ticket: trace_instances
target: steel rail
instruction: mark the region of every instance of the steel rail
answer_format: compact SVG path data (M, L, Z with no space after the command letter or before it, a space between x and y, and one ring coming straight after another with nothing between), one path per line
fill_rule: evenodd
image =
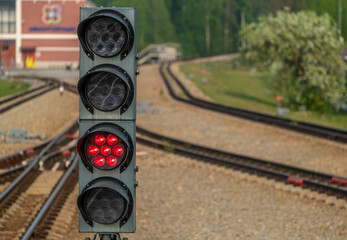
M223 151L210 148L182 141L162 135L151 132L140 127L137 127L137 133L146 137L137 136L137 141L155 148L164 149L169 146L175 154L176 153L186 155L193 158L206 160L213 163L218 163L260 175L264 175L284 182L289 182L290 179L299 179L303 187L313 188L333 194L339 197L347 198L347 188L333 183L333 179L340 179L347 182L347 179L342 177L320 172L273 162Z
M26 159L26 158L25 154L29 152L29 151L33 151L35 152L30 152L31 157L41 150L48 144L53 140L53 138L48 140L43 143L37 145L17 152L0 158L0 168L3 168L12 167L17 164ZM48 79L46 78L34 77L52 85L50 88L43 92L41 92L35 95L30 96L26 98L19 102L21 103L34 98L37 96L41 95L48 91L52 90L58 87L55 83L59 81L55 79ZM73 89L77 88L72 85L65 83L64 84L68 90L76 93L78 92ZM23 93L18 94L14 94L17 95L9 98L14 99L20 97L27 94L30 90ZM18 101L10 106L10 108L17 106L19 103ZM43 85L40 89L41 89L48 86L47 85ZM25 76L21 76L19 77L26 78L26 76ZM0 112L1 114L1 110L0 108ZM9 109L8 107L7 110Z
M343 178L343 177L331 174L320 172L298 167L276 162L271 161L233 153L224 151L217 149L204 146L192 143L186 142L158 134L145 129L141 127L137 126L137 133L142 134L149 137L160 141L165 140L169 141L171 145L186 146L192 149L199 151L203 150L203 151L208 153L212 155L227 156L233 158L237 158L246 161L254 163L258 163L265 166L271 167L282 168L288 171L298 174L307 175L311 174L324 180L328 182L334 177Z
M64 151L72 152L69 159L65 164L65 167L68 168L67 174L62 177L59 182L53 193L45 203L39 213L26 232L23 239L26 239L30 237L35 227L42 219L48 210L49 206L53 203L55 198L59 193L65 184L67 180L72 174L72 170L76 170L77 158L77 154L71 151L76 149L76 146L71 146L66 149L52 152L58 145L62 145L71 139L67 134L72 135L76 130L78 121L77 120L61 133L49 140L30 148L28 148L0 159L0 163L5 163L13 166L12 167L1 172L0 176L4 179L11 177L16 177L4 191L0 195L0 205L7 208L10 203L9 201L12 196L26 188L22 185L28 181L28 176L33 176L35 170L39 165L41 169L46 161L51 168L54 163L54 159L60 155L65 156ZM30 152L30 160L23 162L27 151ZM21 158L21 164L13 167L14 159L18 162L18 158ZM41 94L39 93L26 98L21 101L29 100ZM50 88L54 89L58 86L56 85ZM38 156L33 157L33 153ZM72 89L73 85L68 88ZM17 100L16 104L18 104Z
M52 141L54 140L54 136L53 138L49 139L42 143L36 145L32 147L27 148L6 156L0 157L0 169L7 168L9 168L3 172L5 174L0 174L0 178L2 175L6 175L6 171L11 172L11 169L14 170L16 169L19 170L23 167L21 167L21 162L26 160L29 158L36 156ZM77 94L77 90L76 87L72 85L67 83L63 83L67 90ZM49 79L45 78L35 77L36 78L46 82L56 82L59 80L53 79ZM25 76L21 76L19 77L25 78ZM26 156L26 155L30 155L31 156ZM17 95L15 98L18 97ZM28 100L31 99L30 97ZM74 123L77 123L77 119L76 122ZM42 86L45 87L47 86Z
M3 178L8 176L14 173L22 171L25 167L31 163L33 161L30 161L26 162L22 162L22 163L12 167L8 168L1 172L0 173L0 179L2 180Z
M151 132L140 127L137 127L137 133L144 136L154 138L157 140L155 141L150 140L137 135L137 140L141 143L162 149L166 147L162 140L164 140L170 144L173 148L173 152L175 153L187 155L191 157L225 165L244 170L249 172L267 176L286 182L293 175L280 171L267 168L270 164L279 167L286 167L292 171L301 170L300 174L304 173L315 174L321 174L320 177L331 178L336 176L324 173L321 173L282 164L274 163L269 161L256 159L254 158L235 154L224 152L210 148L208 148L190 143L181 141ZM22 239L30 239L36 228L47 213L51 205L65 184L66 180L70 177L65 177L67 172L61 180L60 180L58 185L44 205L37 216L34 221L28 229ZM309 177L299 177L305 182L304 187L310 187L331 193L333 193L346 198L347 194L347 189L343 187L330 184L324 182L320 182ZM233 160L229 158L251 161L259 161L263 166L257 166L246 163ZM73 170L77 164L77 157L75 157L72 166L69 167L70 175L73 171ZM67 84L66 89L72 92L77 93L77 92L74 86ZM51 155L41 156L41 160L54 155L54 153L49 154ZM191 102L185 99L181 99L181 101L188 102ZM203 152L207 152L207 154L200 153ZM0 203L1 201L1 195L0 197Z
M200 99L193 96L189 91L182 83L173 73L170 67L171 63L166 67L167 71L170 76L182 90L188 99L185 99L176 95L169 81L163 70L164 66L165 65L161 64L159 71L170 94L173 98L179 101L199 107L207 109L221 113L235 116L267 124L274 125L284 128L302 133L308 134L340 142L347 143L347 130L330 127L302 121L285 118L278 117L267 114L262 113L218 104Z
M47 163L47 167L50 169L55 167L55 163L62 163L62 159L67 155L62 154L67 151L71 153L68 159L69 164L65 166L63 176L60 177L55 187L52 184L52 192L48 196L43 199L42 203L42 207L38 213L34 212L37 210L33 210L35 215L34 216L27 218L31 221L26 222L31 225L25 225L26 233L23 232L21 235L30 232L32 227L36 224L36 221L41 221L43 217L53 203L55 203L56 198L61 192L61 188L65 187L65 183L69 180L66 179L71 176L75 177L75 181L77 178L70 172L76 170L76 161L73 161L77 158L75 153L76 149L76 146L72 146L56 151L55 152L45 156L41 159L40 163L42 163L41 167ZM44 169L37 169L36 172L44 171ZM18 212L22 211L17 209L17 213ZM25 209L26 212L30 209ZM2 212L7 213L6 210ZM59 158L57 161L57 156ZM20 193L24 192L22 190ZM18 235L15 237L19 237Z
M38 156L36 156L29 166L7 187L0 195L0 204L2 204L9 194L15 190L19 185L29 174L35 167L37 167L40 160L45 154L49 152L56 143L64 138L65 138L64 135L76 127L77 121L76 119L76 121L61 133L52 139L52 141L47 145L45 147L40 153Z
M64 85L65 89L75 94L78 94L77 86L71 85L73 84L65 83L64 81Z
M25 161L38 155L42 150L46 146L55 138L53 137L49 139L42 143L40 143L32 147L27 148L14 153L0 158L0 169L9 168L11 168L17 165L21 165L21 162ZM72 124L74 124L77 129L77 121L76 121Z
M54 139L52 138L51 138L42 143L40 143L32 147L29 147L25 149L19 151L9 155L1 157L0 160L0 168L7 168L16 165L25 160L29 157L29 152L31 157L34 155L36 155L48 144Z
M35 88L30 89L26 91L11 95L7 97L1 98L0 101L0 105L15 99L29 94L40 90L46 87L46 85L42 85L40 86L39 86Z
M0 108L0 114L1 114L25 102L34 98L42 95L59 87L57 86L59 85L55 85L46 87L48 89L43 90L44 89L40 89L41 91L36 92L35 94L30 96L24 97L19 100L12 103L4 107Z
M44 217L49 211L49 210L58 196L62 191L62 190L72 175L73 171L77 171L78 156L75 156L72 162L72 163L59 182L51 194L30 226L26 231L23 237L22 236L22 240L26 240L30 239L35 230L39 225Z

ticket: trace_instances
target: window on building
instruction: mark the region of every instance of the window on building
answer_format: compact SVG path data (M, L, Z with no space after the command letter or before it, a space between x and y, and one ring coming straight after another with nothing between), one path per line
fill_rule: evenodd
M0 2L0 33L15 33L16 22L15 11L15 2L10 0L5 0Z

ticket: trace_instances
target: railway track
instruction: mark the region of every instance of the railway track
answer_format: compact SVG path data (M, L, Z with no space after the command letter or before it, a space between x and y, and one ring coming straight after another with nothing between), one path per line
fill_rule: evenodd
M51 138L42 143L36 145L22 150L17 152L0 158L0 177L3 173L5 169L9 169L27 162L31 159L39 155L40 153L54 138ZM75 134L72 130L70 135L68 132L65 136L66 140L78 138L77 137L76 133L77 129L77 122L75 122L73 128L75 132Z
M23 234L21 240L32 239L44 239L48 238L59 239L63 239L62 231L69 229L70 224L66 224L70 218L70 222L73 214L76 210L76 204L75 204L77 196L73 194L78 192L77 187L78 176L77 172L78 168L78 159L77 154L72 154L69 160L70 165L64 172L53 189L45 202L41 204L41 207L30 225Z
M51 194L61 179L67 178L65 174L71 168L75 168L76 164L76 145L73 139L67 136L75 134L78 126L76 121L64 131L49 141L37 156L25 161L26 164L15 165L10 168L3 170L0 180L1 186L3 190L0 195L0 206L1 210L0 217L0 230L2 239L20 239L28 233L35 221L36 217L41 216L40 212L44 205L49 203L46 201L50 198ZM17 173L14 178L14 168Z
M3 98L0 99L0 114L1 114L19 105L35 98L55 89L59 86L56 80L50 79L49 80L45 79L37 78L40 80L44 82L45 82L45 84L29 90Z
M221 113L235 116L267 124L274 125L284 128L302 133L307 134L340 142L347 143L347 131L342 129L334 128L302 121L294 120L287 118L282 118L266 114L223 105L207 101L194 97L182 83L173 73L170 67L172 63L165 65L161 64L159 71L161 76L162 77L171 97L181 102L202 108L207 109ZM179 88L184 93L184 97L175 93L175 89Z
M77 164L76 143L74 142L77 137L78 125L77 120L62 133L44 142L37 145L7 156L0 158L0 225L1 239L30 239L34 236L44 236L48 234L46 227L40 227L50 223L54 224L54 214L48 214L51 212L60 212L60 207L64 205L66 198L73 190L77 185L77 174L75 174ZM0 109L8 110L24 102L28 101L49 91L55 89L58 85L56 80L39 79L43 81L48 81L48 85L44 85L34 89L3 99L0 103ZM69 84L64 84L66 90L77 93L76 87Z
M254 174L268 177L283 182L300 186L305 188L309 188L315 191L322 192L347 200L347 179L343 177L310 170L278 163L256 158L241 155L223 151L198 145L168 137L163 135L154 133L138 126L137 129L137 142L156 148L202 160L210 162L210 163L219 164L236 169Z
M53 238L58 239L63 237L69 232L69 228L66 224L67 219L72 219L77 210L75 205L77 180L77 155L75 151L75 144L71 145L78 127L77 121L64 132L46 142L0 159L0 167L3 171L0 175L0 183L5 182L10 183L0 195L0 230L3 239L38 239ZM142 144L198 159L259 175L322 192L347 200L347 179L341 177L263 160L222 151L201 146L171 138L137 127L137 141ZM76 87L68 84L64 84L66 89L77 94Z
M78 128L77 120L69 126L66 130L58 135L47 141L34 147L33 150L36 147L36 151L29 151L33 154L21 154L25 151L20 151L2 158L3 161L7 163L7 168L1 168L0 177L0 189L4 190L0 193L0 205L13 192L18 188L18 184L25 180L25 179L32 169L36 169L41 159L46 157L46 155L49 156L60 149L64 146L72 144L77 137L76 132ZM71 153L67 151L63 151L61 155L66 156Z

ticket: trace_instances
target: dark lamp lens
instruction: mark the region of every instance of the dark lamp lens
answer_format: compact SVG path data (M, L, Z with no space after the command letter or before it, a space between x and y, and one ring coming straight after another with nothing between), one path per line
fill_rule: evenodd
M111 154L111 147L107 145L103 145L100 149L100 153L104 156L107 156Z
M105 158L102 156L99 155L95 157L94 160L95 165L100 167L105 165Z
M118 193L108 188L96 188L92 189L87 193L85 201L85 208L89 216L95 221L101 224L110 224L116 222L123 214L126 208L126 200Z
M122 50L125 46L128 38L127 33L125 26L115 19L107 17L102 17L90 23L86 30L86 42L91 51L98 55L102 57L110 57L118 55Z
M106 140L107 144L112 146L116 144L117 142L117 137L114 135L111 134L107 136Z
M86 95L91 104L96 108L102 111L111 111L116 109L120 107L125 100L127 96L128 88L124 81L116 75L112 73L104 72L97 72L88 79L86 83Z
M124 148L121 146L117 146L113 147L113 154L116 156L122 156L124 151Z
M117 158L113 156L109 156L108 158L107 156L106 163L107 165L112 167L116 165L117 163Z
M96 144L100 146L104 144L105 142L105 136L100 134L97 134L94 138L95 145Z
M91 145L90 147L89 145L88 152L91 156L96 156L98 154L99 150L100 149L96 146L94 145Z

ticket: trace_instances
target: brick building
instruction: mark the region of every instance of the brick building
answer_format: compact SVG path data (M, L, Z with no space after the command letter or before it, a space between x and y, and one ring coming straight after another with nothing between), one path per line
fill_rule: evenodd
M77 67L79 58L79 43L76 32L79 21L79 7L85 7L94 6L90 1L84 0L0 0L0 30L1 68L52 68Z

